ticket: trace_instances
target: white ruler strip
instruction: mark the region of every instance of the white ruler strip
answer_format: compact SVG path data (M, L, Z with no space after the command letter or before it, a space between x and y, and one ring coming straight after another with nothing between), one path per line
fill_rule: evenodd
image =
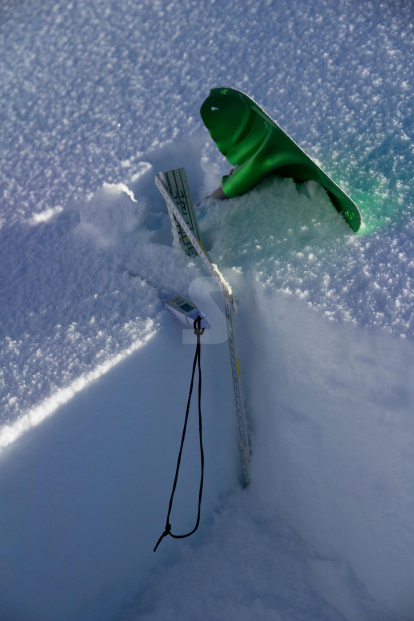
M200 257L210 274L223 292L224 298L231 367L239 433L239 448L244 481L246 487L250 481L248 464L250 460L250 448L243 402L243 395L241 385L239 361L237 355L233 308L233 301L231 288L218 269L216 265L212 263L208 255L201 245L197 220L193 209L194 226L190 227L184 216L177 207L176 200L169 190L160 174L156 174L155 181L157 187L165 199L173 225L177 220L186 235L192 246ZM181 179L182 184L180 188L188 198L184 199L180 196L180 200L184 200L186 205L192 204L184 169L178 169L174 171L167 171L161 174L170 180L172 173L180 172ZM184 177L185 185L182 181Z

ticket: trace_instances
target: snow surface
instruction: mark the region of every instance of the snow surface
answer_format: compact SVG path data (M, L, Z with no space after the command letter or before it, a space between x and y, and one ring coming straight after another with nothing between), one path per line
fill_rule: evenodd
M79 0L35 3L25 0L0 4L0 326L0 621L187 620L207 619L411 621L414 617L414 419L414 333L413 122L414 6L401 0L377 2L335 1L142 1ZM354 236L316 182L299 185L288 179L269 178L247 195L226 202L204 199L197 208L204 245L233 287L240 304L237 332L246 408L253 447L251 488L241 491L236 422L222 302L198 260L190 261L174 246L166 208L153 182L156 171L185 166L195 202L211 192L229 168L204 129L198 111L211 86L228 85L248 92L360 205L364 225ZM214 320L202 351L206 476L200 529L189 541L164 540L156 554L151 551L164 526L186 402L194 342L163 308L162 299L176 292L193 297ZM174 533L194 526L199 472L196 419L192 419L172 519Z

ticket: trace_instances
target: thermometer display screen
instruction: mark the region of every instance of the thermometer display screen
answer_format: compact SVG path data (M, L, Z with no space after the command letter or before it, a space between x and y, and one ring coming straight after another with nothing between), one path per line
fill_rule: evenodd
M181 305L180 304L180 308L186 313L194 309L194 307L187 303L185 303Z

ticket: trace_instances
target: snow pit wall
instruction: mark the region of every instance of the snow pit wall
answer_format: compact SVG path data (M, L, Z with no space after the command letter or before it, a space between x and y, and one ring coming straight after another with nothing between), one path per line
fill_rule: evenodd
M414 464L412 435L413 429L414 357L412 343L382 330L356 328L350 324L330 320L316 313L302 301L282 293L267 292L254 283L251 296L246 296L243 315L251 346L242 359L248 362L250 422L255 436L252 470L253 483L259 490L264 515L276 512L283 517L322 559L346 561L373 598L390 611L390 619L399 616L413 619L414 607L412 580L414 573L414 537L412 526ZM255 324L249 323L248 316L256 318Z
M0 621L112 621L145 590L150 574L158 566L164 567L178 559L183 547L183 542L167 538L154 555L153 548L164 527L182 432L195 346L183 344L181 326L163 310L158 331L147 343L75 395L56 412L0 452L0 578ZM238 486L241 475L237 441L237 430L227 342L202 348L203 389L202 405L205 460L205 479L200 529L187 543L193 545L200 541L223 496ZM192 529L196 520L200 470L196 400L193 396L180 474L171 517L173 532L180 534Z

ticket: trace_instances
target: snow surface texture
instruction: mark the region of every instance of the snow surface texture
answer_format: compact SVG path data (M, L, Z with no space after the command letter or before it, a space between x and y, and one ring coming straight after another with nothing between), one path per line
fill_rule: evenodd
M347 619L351 621L400 621L414 618L414 527L413 319L414 231L412 222L414 7L406 2L269 1L197 2L83 0L71 2L2 2L0 9L0 282L2 291L0 349L0 617L2 621L53 621L133 619ZM237 324L243 384L253 444L252 487L242 495L227 344L216 334L202 352L206 446L206 485L201 530L188 542L165 541L155 556L151 550L163 528L179 440L193 350L183 342L180 328L163 309L162 299L175 293L197 295L216 315L221 296L205 294L211 287L198 260L189 261L174 247L166 208L153 183L156 171L185 166L195 201L213 191L229 168L204 130L197 111L211 86L228 85L247 91L359 204L365 224L359 235L353 235L317 184L269 178L248 195L226 202L203 200L198 209L204 244L232 285L242 305ZM193 420L172 524L179 533L193 526L198 480L197 431Z

